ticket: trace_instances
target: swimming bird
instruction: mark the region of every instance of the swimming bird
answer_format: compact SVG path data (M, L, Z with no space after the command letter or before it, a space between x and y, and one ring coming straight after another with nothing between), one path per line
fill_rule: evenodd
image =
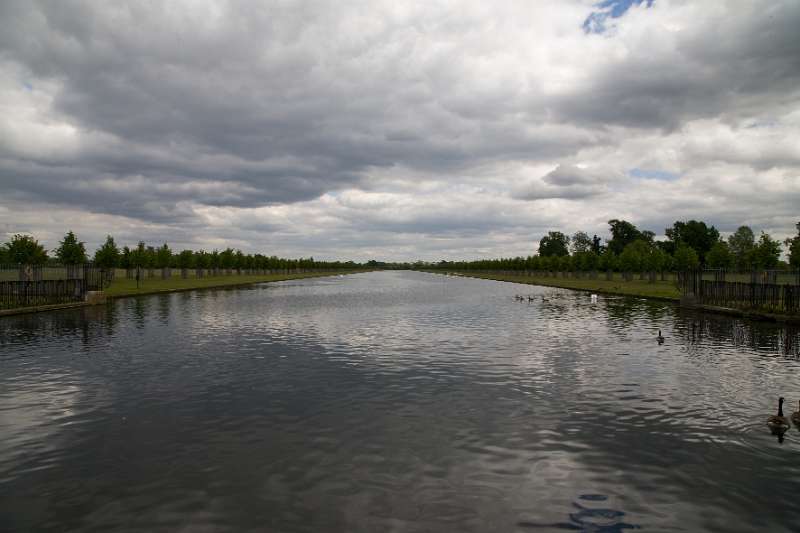
M800 426L800 408L798 411L794 412L791 416L791 420L795 425ZM799 405L800 407L800 403L799 401Z
M663 344L665 340L665 339L662 335L661 331L659 328L657 339L658 344Z
M778 411L777 415L773 415L768 418L767 423L773 433L779 432L783 432L790 427L789 419L783 415L782 405L784 401L784 397L780 397Z

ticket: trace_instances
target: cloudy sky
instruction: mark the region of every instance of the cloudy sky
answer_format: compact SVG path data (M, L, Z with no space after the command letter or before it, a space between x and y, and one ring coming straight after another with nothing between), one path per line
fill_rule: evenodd
M3 0L0 4L0 234L33 233L51 249L69 228L93 249L110 232L122 244L169 241L173 248L236 248L286 256L396 260L472 258L531 254L547 230L607 234L607 219L621 217L660 234L677 219L701 218L728 233L743 223L781 238L791 235L800 215L800 6L796 0L707 2L607 0L603 1L390 1L230 2L221 1L119 2Z

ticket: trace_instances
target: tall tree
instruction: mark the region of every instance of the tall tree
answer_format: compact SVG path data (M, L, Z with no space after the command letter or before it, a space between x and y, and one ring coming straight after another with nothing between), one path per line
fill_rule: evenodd
M165 243L155 251L155 259L154 263L156 268L168 268L170 265L172 257L172 252L167 243Z
M694 249L698 255L701 264L705 264L705 255L720 238L719 233L713 225L709 227L703 221L690 220L686 222L680 221L676 221L672 228L666 228L665 233L668 239L676 244L683 243Z
M45 263L48 258L47 253L43 246L35 239L31 236L17 234L13 236L11 241L5 244L5 252L6 260L12 263L31 265L40 265Z
M58 248L54 251L56 256L61 263L65 265L73 265L82 264L87 261L87 256L84 243L79 241L73 231L69 231L60 243Z
M751 228L747 226L740 226L728 239L728 243L735 268L743 270L751 267L749 262L751 257L752 251L755 246L755 239L754 234Z
M751 262L754 268L767 269L773 269L777 267L779 263L779 259L781 251L781 245L779 241L772 239L770 235L762 231L759 240L756 244L751 253Z
M595 234L592 239L592 243L591 248L592 252L599 256L604 252L605 248L602 244L602 239Z
M194 264L194 253L190 250L182 250L178 255L178 267L182 269L187 269L191 268Z
M108 234L105 243L96 250L94 257L94 263L101 268L114 268L118 266L120 262L120 252L112 236Z
M695 250L683 242L679 242L676 247L674 258L674 266L676 270L683 271L695 269L699 267L700 263L698 255Z
M573 254L581 253L590 251L592 248L592 239L588 235L588 234L582 231L577 231L573 236L571 240L571 250Z
M561 232L555 231L551 231L540 240L539 251L539 255L543 257L556 257L569 255L568 247L570 238Z
M608 249L612 251L615 255L620 255L627 245L637 240L652 241L654 234L651 232L642 232L633 224L624 220L613 219L608 221L612 238L607 242Z
M144 241L139 241L135 249L131 250L130 255L130 266L133 268L141 268L146 267L146 257L147 249Z
M786 238L785 244L787 248L789 264L795 268L800 268L800 221L796 225L798 233L794 238Z
M712 247L706 255L706 265L711 268L730 268L733 263L733 257L729 249L729 245L724 241L719 241L712 246Z

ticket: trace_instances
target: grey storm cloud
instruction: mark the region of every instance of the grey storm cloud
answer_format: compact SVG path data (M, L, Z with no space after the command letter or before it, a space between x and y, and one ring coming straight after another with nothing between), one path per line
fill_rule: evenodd
M607 169L586 169L571 165L560 164L555 169L540 178L519 187L513 194L515 198L527 200L546 199L585 199L601 195L610 191L609 186L624 178Z
M466 1L460 5L316 2L48 2L7 0L0 5L0 141L0 220L6 228L37 227L35 215L10 216L11 209L71 210L125 226L120 232L191 240L206 246L231 239L250 249L278 242L283 246L302 232L313 246L356 254L371 234L376 249L392 251L392 234L456 236L464 255L475 249L498 250L479 236L575 222L580 204L600 198L634 219L651 220L637 209L650 192L624 176L637 165L682 175L678 183L664 185L680 206L689 179L717 191L718 167L761 182L769 193L793 201L800 152L786 139L798 134L800 91L800 4L792 1L696 5L682 2L649 2L633 7L600 34L586 33L582 25L593 8L584 2L505 3L501 7ZM722 202L708 207L708 214L728 221L734 212L779 228L791 217L784 212L768 217ZM346 198L388 194L387 206L367 202L343 203ZM54 221L38 231L55 233L65 226ZM744 135L750 150L728 140ZM332 238L332 230L352 237L346 242ZM531 202L547 202L547 208L530 209ZM586 225L606 216L578 219ZM398 237L398 250L411 246Z

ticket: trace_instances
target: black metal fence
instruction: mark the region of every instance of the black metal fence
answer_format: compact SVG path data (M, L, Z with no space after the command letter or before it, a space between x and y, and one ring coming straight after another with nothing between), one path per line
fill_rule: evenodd
M10 309L77 302L84 301L87 291L100 290L109 283L112 272L88 264L84 265L0 265L0 309Z
M759 310L783 314L800 314L800 271L768 271L733 274L719 270L697 270L679 274L678 282L684 296L692 297L697 304L751 310Z

